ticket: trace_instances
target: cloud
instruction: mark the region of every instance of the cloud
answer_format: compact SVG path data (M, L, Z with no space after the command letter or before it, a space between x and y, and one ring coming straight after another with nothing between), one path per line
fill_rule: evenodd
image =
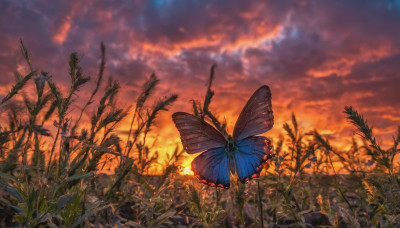
M68 54L73 51L80 53L85 74L96 77L99 56L98 45L103 40L107 46L107 76L111 76L121 82L122 87L121 102L128 105L133 103L146 77L154 71L161 79L160 87L154 99L168 93L179 93L180 99L170 111L160 116L158 123L161 138L171 146L177 139L177 132L172 126L170 116L173 111L190 111L190 100L203 97L211 64L218 63L214 88L216 92L212 107L219 113L221 118L226 117L231 129L248 97L262 84L268 84L272 90L277 129L272 131L273 136L279 134L281 125L289 120L292 112L296 113L301 126L309 130L316 128L326 132L334 132L338 139L343 136L352 136L352 130L343 113L343 105L353 105L373 123L379 136L388 140L399 123L400 93L398 87L400 83L400 31L398 27L400 20L399 6L389 1L332 1L328 2L314 1L254 1L250 2L225 0L213 1L135 1L119 3L107 1L64 1L58 2L38 0L34 1L3 1L0 6L0 29L3 34L0 38L0 69L6 77L0 77L1 92L10 86L14 70L24 64L18 49L18 39L22 38L31 51L33 66L51 73L58 82L67 82Z

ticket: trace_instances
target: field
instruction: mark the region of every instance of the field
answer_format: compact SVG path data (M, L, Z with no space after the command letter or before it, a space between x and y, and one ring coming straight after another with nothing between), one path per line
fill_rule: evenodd
M114 99L120 88L118 82L111 80L104 83L105 55L105 46L101 44L101 56L98 76L94 80L96 85L82 109L73 109L75 113L71 113L76 97L90 80L83 75L78 55L74 53L70 54L69 66L70 84L67 91L62 91L47 73L37 71L31 64L29 53L21 41L21 51L31 72L26 75L16 74L16 83L0 102L1 111L6 118L0 119L0 227L263 227L400 227L400 180L396 156L399 152L400 128L393 138L393 145L380 145L373 135L372 128L362 115L349 106L343 109L358 135L354 136L352 148L347 151L340 150L333 145L315 129L299 129L295 115L283 126L281 139L274 141L274 155L259 177L243 185L232 175L230 189L221 189L204 185L191 175L182 175L180 168L185 151L179 145L166 160L159 161L159 154L146 139L158 114L171 106L178 97L174 94L164 97L149 109L145 108L148 100L158 85L158 78L153 74L143 86L142 91L132 108L120 108ZM226 126L211 109L214 72L212 66L206 96L193 102L193 113L204 117L218 129L224 130ZM127 141L123 140L114 132L125 117L132 122ZM82 123L81 118L86 109L93 110L89 123ZM162 168L158 175L150 175L149 169L161 162ZM24 91L29 83L33 83L35 96L28 96ZM114 164L112 175L99 172L110 163ZM52 129L44 128L50 124ZM100 95L100 99L93 98Z

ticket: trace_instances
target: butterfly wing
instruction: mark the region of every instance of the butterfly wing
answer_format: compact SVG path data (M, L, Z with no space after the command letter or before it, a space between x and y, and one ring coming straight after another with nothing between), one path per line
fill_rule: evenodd
M213 127L209 124L200 118L195 116L188 113L180 112L175 112L172 116L174 122L180 134L182 143L187 153L192 154L202 152L211 149L222 147L224 147L226 143L225 137Z
M230 184L229 175L230 177L229 168L229 157L225 154L225 150L224 146L219 148L211 149L204 152L195 158L192 162L192 170L194 174L201 182L210 186L215 186L223 188L229 188Z
M262 169L265 162L271 157L272 153L272 147L271 142L268 138L261 136L253 136L236 142L236 146L238 147L238 151L234 154L237 174L240 180L244 183L250 179L257 177L259 173Z
M238 141L248 137L264 133L272 128L274 123L274 119L273 114L271 100L271 94L270 90L268 86L264 85L257 90L250 98L240 114L238 119L235 125L233 133L233 140Z

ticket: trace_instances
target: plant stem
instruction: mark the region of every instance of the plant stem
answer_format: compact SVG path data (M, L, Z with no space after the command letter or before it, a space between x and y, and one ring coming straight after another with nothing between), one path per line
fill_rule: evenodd
M48 176L50 167L51 165L52 157L55 149L56 143L57 142L60 130L60 126L58 126L56 136L54 140L54 141L51 151L49 160L47 168L46 176Z
M130 128L128 134L127 140L125 148L125 156L129 156L130 148L128 152L128 150L129 140L132 132L134 121L136 117L137 111L137 107L134 112L134 114L131 121Z
M260 221L261 228L263 228L264 227L263 214L262 201L261 190L260 186L260 182L261 181L257 180L258 194L258 201Z
M216 207L220 206L219 205L218 198L218 187L215 187L216 197Z
M330 155L330 151L329 150L327 151L328 155L329 161L331 165L334 172L334 176L335 184L340 194L345 201L349 208L350 208L354 215L356 215L354 208L353 208L349 202L339 186L337 179L337 174L335 168L334 168L332 160Z

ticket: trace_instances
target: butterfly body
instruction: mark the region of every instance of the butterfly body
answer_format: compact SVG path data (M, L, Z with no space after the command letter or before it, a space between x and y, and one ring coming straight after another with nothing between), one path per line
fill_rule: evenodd
M201 118L187 113L181 112L174 113L172 117L176 126L180 133L182 143L185 149L190 154L203 152L192 161L192 170L197 178L199 178L201 182L210 186L215 186L225 188L229 188L230 184L230 174L237 174L240 180L244 183L250 179L257 177L263 166L270 157L272 153L272 146L270 140L263 136L255 136L271 129L274 121L271 102L271 94L268 86L262 86L254 93L245 106L239 116L232 135L225 137L217 130Z
M236 168L235 161L235 156L234 156L238 151L237 147L233 140L231 136L228 136L227 143L225 146L225 156L229 157L228 158L229 169L231 174L235 174L235 166Z

